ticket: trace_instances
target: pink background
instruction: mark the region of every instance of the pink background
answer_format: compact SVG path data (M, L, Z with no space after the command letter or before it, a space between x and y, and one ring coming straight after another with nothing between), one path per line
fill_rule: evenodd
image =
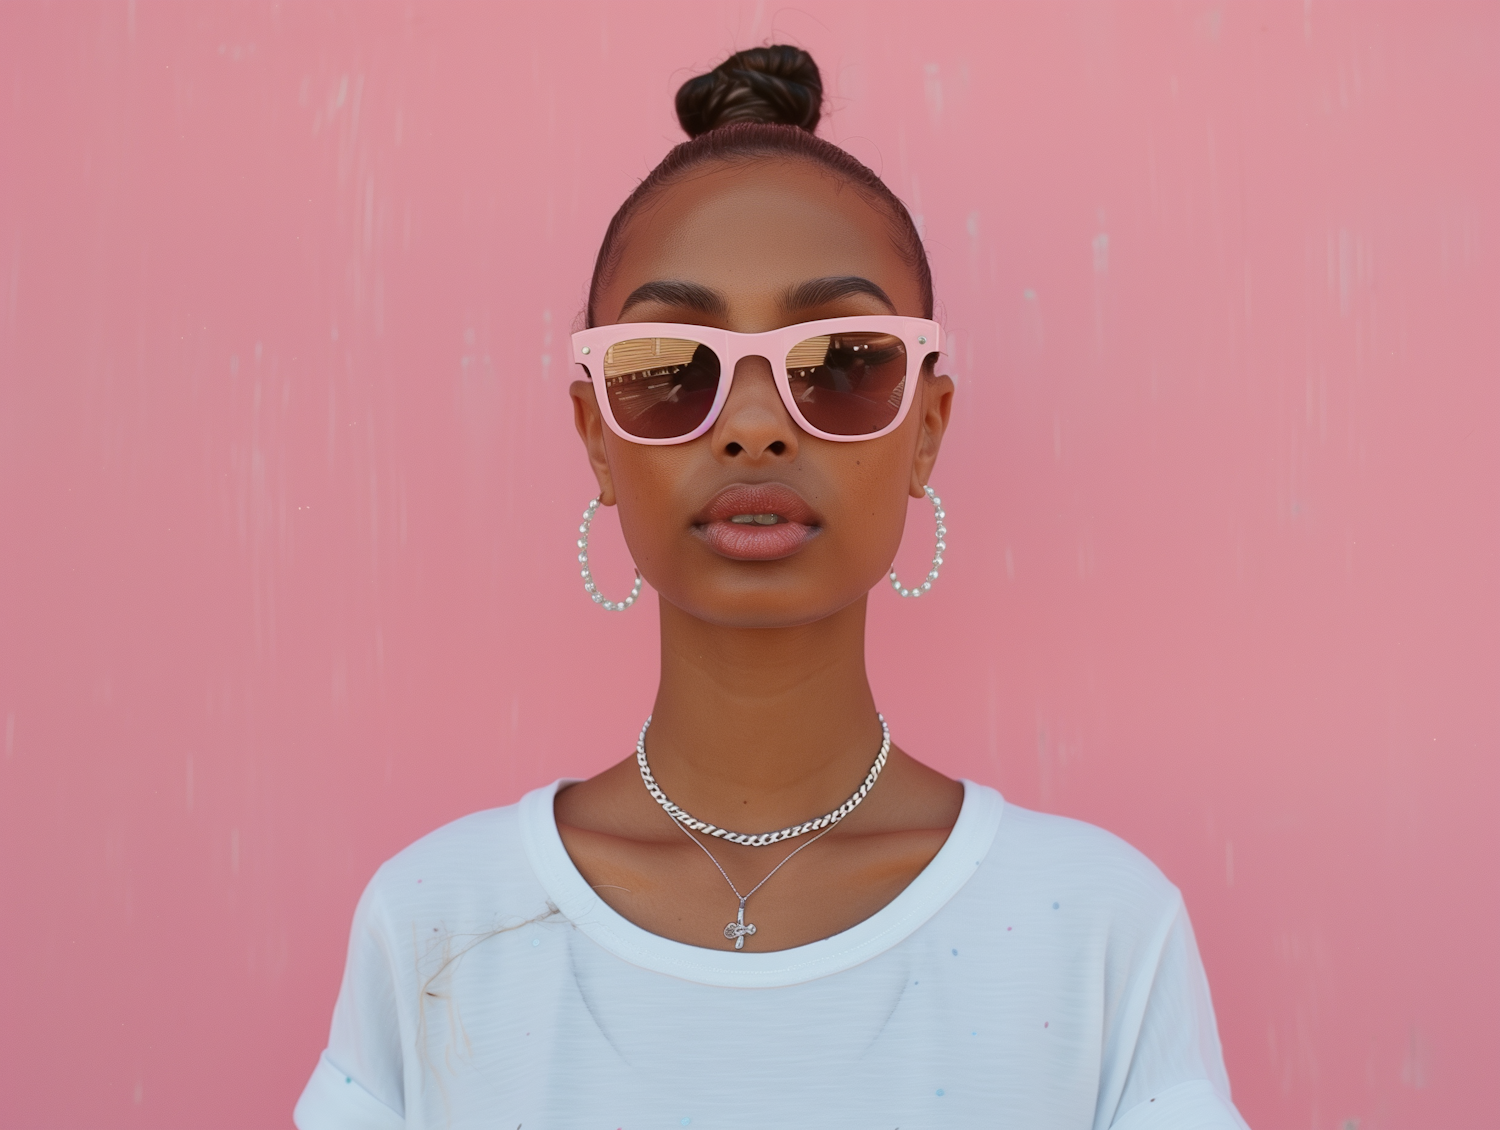
M674 87L730 50L775 38L807 45L825 68L833 109L824 132L878 169L924 225L961 396L935 484L950 511L949 563L930 601L872 595L872 677L899 742L945 770L997 785L1015 801L1100 822L1146 850L1185 891L1212 979L1236 1098L1256 1129L1494 1126L1500 1000L1500 194L1500 8L1495 5L799 3L795 9L748 3L454 5L129 3L0 5L0 1049L0 1123L7 1127L281 1127L323 1043L354 899L378 862L435 825L564 774L589 774L627 752L654 687L655 605L606 617L583 597L571 532L593 486L570 423L564 348L608 214L676 138ZM612 512L600 520L596 567L607 592L624 593L630 571ZM914 503L904 571L929 553L930 517Z

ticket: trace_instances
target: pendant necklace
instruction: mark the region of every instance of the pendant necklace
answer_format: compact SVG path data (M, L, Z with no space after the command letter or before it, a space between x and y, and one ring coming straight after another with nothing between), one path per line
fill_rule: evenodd
M724 927L723 934L726 940L733 940L735 950L743 950L745 937L756 935L756 924L745 922L746 901L794 856L828 833L863 801L877 780L886 762L890 746L890 731L882 715L877 715L881 725L883 737L880 749L870 770L860 788L841 806L819 818L770 833L750 834L731 832L695 818L671 802L657 784L647 761L644 743L651 721L649 716L639 735L637 746L638 768L648 791L689 839L705 853L727 883L738 900L737 918ZM712 853L692 832L696 831L749 846L765 846L817 830L817 834L793 850L754 887L742 894Z
M744 937L757 934L756 924L745 922L745 909L747 901L757 891L794 856L832 830L832 826L826 828L793 850L757 884L748 891L742 894L707 847L686 828L678 824L685 835L705 853L727 882L739 902L737 919L724 927L723 934L726 939L734 941L736 950L744 949Z

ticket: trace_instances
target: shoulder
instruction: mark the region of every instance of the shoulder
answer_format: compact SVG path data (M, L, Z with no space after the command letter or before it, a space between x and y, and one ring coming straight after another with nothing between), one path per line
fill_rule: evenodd
M1181 910L1181 893L1149 858L1117 835L1081 820L1035 811L1004 801L992 794L1002 808L993 844L982 868L983 881L993 892L1050 910L1054 903L1119 926L1132 921L1144 930L1165 926Z
M395 875L410 871L435 868L445 870L456 864L475 862L476 853L488 854L511 845L520 846L520 803L470 813L439 827L416 840L385 862L380 869L380 874Z
M484 810L463 816L425 835L382 864L371 879L362 901L362 910L397 927L415 921L441 920L451 928L487 925L509 916L532 917L547 900L526 852L523 822L527 799L518 804Z
M996 841L996 848L1009 854L1013 861L1077 881L1101 880L1164 893L1176 891L1157 866L1145 855L1122 838L1102 828L1078 819L1036 811L1006 802Z

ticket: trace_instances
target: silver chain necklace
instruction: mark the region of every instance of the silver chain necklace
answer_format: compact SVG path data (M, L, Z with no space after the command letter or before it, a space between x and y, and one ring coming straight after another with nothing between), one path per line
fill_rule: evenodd
M890 731L882 715L877 714L883 733L882 744L868 773L861 785L842 805L818 818L772 832L753 834L732 832L693 817L668 799L655 780L649 765L645 749L645 739L653 718L649 715L640 732L636 748L637 763L645 786L655 801L682 827L745 846L766 846L814 831L829 830L857 808L875 784L887 760L891 742Z
M840 806L819 818L773 832L757 834L734 833L693 817L668 799L652 776L645 750L645 738L652 719L648 716L639 736L636 749L638 765L644 784L650 794L690 840L704 852L730 887L739 903L736 920L726 924L722 933L727 940L733 940L735 950L743 950L745 937L757 934L756 924L745 922L746 902L794 856L829 832L861 803L878 779L888 757L891 742L889 729L883 717L877 714L882 730L882 743L870 770L858 790ZM712 852L693 835L694 831L748 846L765 846L815 831L816 835L792 851L750 890L742 894Z

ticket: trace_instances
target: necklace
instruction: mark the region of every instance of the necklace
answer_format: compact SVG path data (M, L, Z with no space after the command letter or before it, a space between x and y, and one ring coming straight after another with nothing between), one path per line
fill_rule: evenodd
M833 830L831 824L791 852L757 884L748 891L742 894L707 847L680 823L676 823L677 827L708 856L730 887L739 902L737 919L725 925L723 932L725 938L734 940L736 950L744 949L744 937L758 933L755 923L745 923L745 909L748 899L755 893L794 856Z
M654 779L646 756L645 741L652 719L648 716L639 734L636 750L638 766L645 786L652 797L685 831L689 829L745 846L766 846L813 831L828 831L857 808L875 784L886 762L891 744L890 731L882 715L877 714L883 733L882 744L867 775L861 785L842 805L818 818L772 832L753 834L732 832L695 818L670 801Z

